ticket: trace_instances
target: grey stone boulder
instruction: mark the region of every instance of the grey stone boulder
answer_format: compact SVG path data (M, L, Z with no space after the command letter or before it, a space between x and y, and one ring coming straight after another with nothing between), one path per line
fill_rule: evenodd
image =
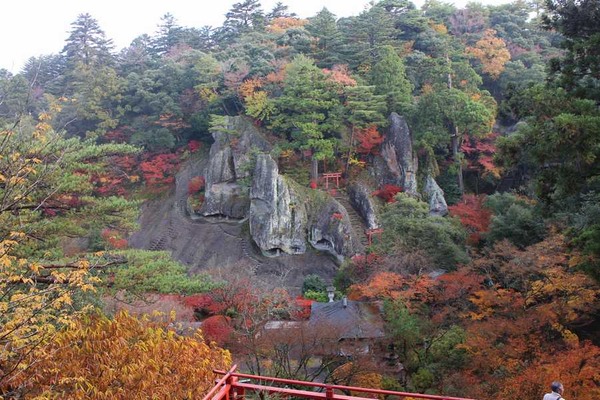
M358 182L356 183L352 183L348 185L347 190L350 202L352 206L367 225L368 229L374 229L379 227L375 203L371 194L371 190L363 184Z
M208 216L221 215L233 218L240 219L247 217L250 204L247 185L241 185L240 179L249 177L252 173L253 167L253 158L257 153L269 151L271 147L267 140L247 118L241 117L225 117L225 126L212 132L214 142L211 147L209 155L209 161L204 175L206 180L205 200L199 211L201 215Z
M417 195L417 174L418 164L416 155L413 152L413 145L412 134L405 119L394 112L390 116L390 128L381 146L381 156L385 162L387 169L387 173L379 172L379 175L384 175L384 179L381 183L389 183L398 185L404 188L404 192L411 195ZM392 182L388 177L390 175L394 177Z
M207 216L225 216L236 219L242 219L247 216L250 204L247 192L235 183L223 182L212 184L205 192L205 200L202 206L201 211L202 215Z
M307 213L304 202L293 189L278 172L277 163L268 154L259 154L256 158L252 187L250 193L251 201L249 215L250 232L253 239L265 255L277 255L281 252L289 254L303 254L306 250Z
M425 180L425 183L423 191L426 199L429 205L429 211L430 215L440 216L444 216L448 214L448 207L445 199L443 190L439 186L435 180L431 175L428 175Z
M271 145L262 134L252 123L248 118L240 117L228 117L229 124L228 128L236 132L237 136L231 141L233 167L236 175L236 179L240 179L249 176L253 173L254 166L252 162L253 155L260 153L268 153L273 149Z
M355 237L347 211L339 202L332 198L319 209L313 217L310 227L309 241L314 248L319 250L328 252L334 256L339 262L343 261L344 257L350 257L362 251L362 245L359 240Z

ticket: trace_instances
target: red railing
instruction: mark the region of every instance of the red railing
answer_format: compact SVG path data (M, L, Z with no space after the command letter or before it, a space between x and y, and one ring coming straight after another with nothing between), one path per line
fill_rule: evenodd
M251 391L270 394L277 393L285 397L299 397L318 400L354 400L377 399L377 396L369 397L343 395L335 391L357 392L369 395L382 395L395 396L401 399L409 398L435 400L474 400L462 398L395 391L326 384L245 374L235 372L237 366L235 365L228 371L213 371L217 374L223 376L202 400L244 400L246 391ZM313 390L303 390L274 386L274 384L305 386ZM249 383L245 380L259 381L257 383ZM240 378L244 378L244 382L240 381Z

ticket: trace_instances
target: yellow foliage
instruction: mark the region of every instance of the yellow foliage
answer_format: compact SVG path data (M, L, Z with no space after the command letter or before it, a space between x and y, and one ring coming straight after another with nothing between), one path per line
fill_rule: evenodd
M492 29L487 29L483 38L476 42L475 47L468 47L466 50L480 61L482 65L483 72L488 74L493 79L497 79L504 69L505 64L509 61L511 57L504 40L495 36L496 31Z
M112 319L97 315L89 316L76 320L71 328L58 333L52 342L39 351L51 355L44 358L23 375L18 383L26 386L32 395L47 398L76 399L123 399L146 398L169 399L200 398L214 385L214 369L228 369L232 361L228 351L219 348L212 344L206 344L199 330L190 336L182 336L147 318L138 319L122 311Z

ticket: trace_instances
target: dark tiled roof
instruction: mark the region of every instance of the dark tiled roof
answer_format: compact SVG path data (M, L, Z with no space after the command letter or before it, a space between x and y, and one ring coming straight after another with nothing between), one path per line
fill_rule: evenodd
M343 301L337 301L329 303L312 303L309 323L314 326L321 325L326 325L335 328L339 333L339 339L359 339L378 338L384 336L383 321L379 305L374 303L352 301L348 300L345 307Z

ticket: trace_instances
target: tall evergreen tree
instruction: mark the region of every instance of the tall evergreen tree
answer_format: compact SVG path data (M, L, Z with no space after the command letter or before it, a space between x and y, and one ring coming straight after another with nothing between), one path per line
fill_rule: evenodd
M70 68L74 68L76 64L80 63L87 66L94 65L112 65L113 59L111 52L114 46L111 40L106 38L104 31L101 29L97 21L89 14L85 13L79 15L75 21L71 24L72 28L64 46L62 53L65 57Z
M174 46L181 42L184 31L182 27L178 25L175 17L172 14L168 13L161 17L161 22L158 26L158 30L153 40L152 47L154 52L159 55L163 55L167 52Z
M547 0L548 13L543 18L545 26L550 29L554 29L563 34L565 38L562 45L567 51L562 59L554 59L551 64L552 77L558 81L564 88L577 96L591 98L600 103L600 2L596 0Z
M324 7L316 16L309 18L309 22L306 26L306 30L314 37L316 41L312 55L319 67L326 68L330 68L335 64L341 63L342 55L343 40L342 35L337 26L335 15Z
M221 40L223 44L230 43L243 35L255 30L262 31L266 24L264 12L262 10L259 0L244 0L243 2L235 3L232 7L226 14L226 19L220 32Z
M293 142L296 147L305 150L312 150L313 156L313 178L317 177L316 161L333 157L334 153L335 136L341 125L341 104L333 83L327 79L324 73L314 65L313 61L305 56L299 55L287 66L282 95L274 101L275 111L271 123L272 129L286 134Z
M349 22L344 24L345 37L350 40L351 52L354 58L358 60L355 64L361 64L367 62L373 65L376 59L378 48L384 45L390 45L394 43L395 32L393 16L383 8L378 5L373 5L369 9L362 12L359 16L351 18Z
M379 49L378 58L369 75L370 83L375 86L375 94L386 95L387 109L387 113L396 112L402 113L406 112L412 103L412 85L407 78L404 64L394 48L390 46L384 46Z
M293 13L288 12L289 7L281 2L277 2L273 8L270 12L266 14L267 21L271 21L277 18L285 18L296 17L296 13L291 12Z

